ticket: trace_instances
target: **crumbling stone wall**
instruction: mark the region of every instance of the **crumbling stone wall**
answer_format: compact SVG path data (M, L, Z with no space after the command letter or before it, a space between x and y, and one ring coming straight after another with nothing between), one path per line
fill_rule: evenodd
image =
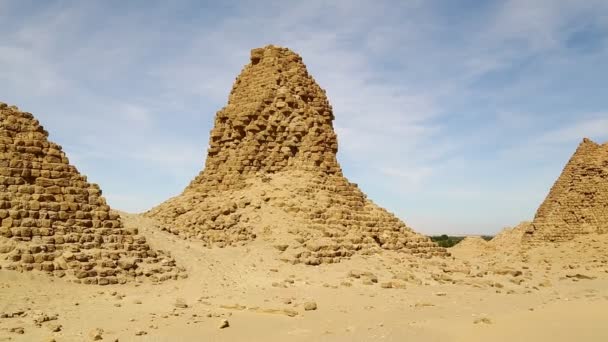
M177 278L179 272L170 256L151 249L143 236L139 235L137 229L124 229L119 215L110 210L98 185L89 183L68 160L61 146L47 140L49 134L30 113L22 112L16 107L0 103L0 265L7 269L21 271L40 270L60 277L67 276L77 282L105 285L124 282L138 278L149 278L156 281Z

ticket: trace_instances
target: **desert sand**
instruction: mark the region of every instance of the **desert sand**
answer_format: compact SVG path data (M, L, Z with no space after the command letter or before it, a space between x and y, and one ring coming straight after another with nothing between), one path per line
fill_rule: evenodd
M125 226L138 226L154 248L171 250L177 263L186 265L188 278L156 284L145 282L128 285L95 286L72 283L37 272L19 272L0 270L0 341L92 341L99 330L104 341L303 341L489 341L605 341L608 337L608 326L604 325L608 296L608 241L605 235L581 237L568 242L538 246L511 254L499 249L452 248L453 257L422 259L390 251L368 256L357 256L336 264L323 264L318 266L294 265L276 260L282 252L273 247L273 237L262 237L248 246L223 248L205 248L195 241L184 240L158 229L158 222L136 215L124 215ZM317 309L306 311L307 303L315 303ZM225 319L230 327L219 329Z
M608 341L608 252L606 179L607 146L584 140L532 221L505 230L490 241L471 236L449 249L442 248L372 201L344 176L336 157L338 139L333 128L333 110L324 92L309 74L299 55L285 48L270 46L252 50L251 58L234 84L227 105L216 114L204 168L181 194L140 215L111 211L98 185L89 183L31 114L0 102L0 337L0 341L488 341Z

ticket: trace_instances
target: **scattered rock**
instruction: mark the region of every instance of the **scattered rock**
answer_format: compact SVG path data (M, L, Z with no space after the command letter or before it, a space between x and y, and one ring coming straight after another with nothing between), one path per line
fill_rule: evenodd
M89 336L91 340L95 341L102 340L103 338L104 329L96 328L89 332Z
M316 302L306 302L304 305L304 309L307 311L312 311L317 310L317 306Z
M294 317L299 315L298 311L291 309L283 309L283 312L289 317Z
M219 329L224 329L230 327L229 321L225 319L220 322Z
M478 318L474 320L474 324L481 324L479 323L488 324L492 324L492 322L489 318L485 317L481 318Z
M274 247L278 250L282 252L283 252L290 246L286 244L282 244L280 245L275 245Z
M35 311L31 313L30 314L33 320L33 323L37 326L41 326L43 322L44 323L50 321L56 320L58 319L58 315L56 314L52 315L48 315L45 313L41 311Z
M17 311L13 311L0 313L0 318L11 318L22 317L26 315L26 311L24 310L15 310Z
M175 307L183 309L188 308L188 306L184 299L178 298L174 304Z
M569 278L585 280L592 280L597 278L595 276L591 276L578 273L574 274L567 274L566 277Z
M25 333L25 329L22 327L14 327L9 330L9 332L19 334L23 334Z
M56 324L52 324L47 326L51 332L58 332L62 330L62 325Z

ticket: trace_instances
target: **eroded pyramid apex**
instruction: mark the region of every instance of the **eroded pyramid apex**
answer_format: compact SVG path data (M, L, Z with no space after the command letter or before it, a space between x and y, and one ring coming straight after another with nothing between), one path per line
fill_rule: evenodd
M355 254L368 254L389 250L430 257L447 255L445 249L439 247L428 238L414 232L395 216L371 202L357 187L343 176L336 157L338 148L337 137L332 124L334 116L325 92L309 74L299 55L287 49L270 45L251 51L251 61L244 68L234 84L226 106L216 113L214 128L211 132L205 168L191 183L181 195L168 200L146 214L164 223L164 229L182 237L200 240L204 245L221 247L246 244L259 239L273 244L281 254L279 258L287 262L313 265L338 262Z
M286 48L269 45L251 51L251 63L246 66L236 80L230 93L228 104L217 113L214 127L210 134L209 146L205 168L188 188L192 190L204 190L218 187L222 189L240 185L245 176L254 173L274 173L286 170L302 170L332 174L341 174L341 170L336 158L338 146L332 123L334 115L324 91L309 74L300 56Z

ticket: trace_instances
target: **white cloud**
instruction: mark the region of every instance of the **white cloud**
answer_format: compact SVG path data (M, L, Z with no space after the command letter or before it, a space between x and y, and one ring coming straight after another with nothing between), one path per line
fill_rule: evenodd
M150 124L153 118L147 108L132 104L126 104L118 108L118 114L124 116L124 120L134 123L138 125L145 125Z
M0 42L0 67L3 71L0 75L0 79L3 83L11 85L11 90L38 96L44 96L55 95L65 90L68 86L67 82L45 59L44 55L40 55L31 49L15 46Z
M427 179L432 176L433 170L431 167L419 166L410 166L406 167L401 167L397 168L393 167L380 167L379 170L381 174L393 178L391 182L410 192L414 186L418 191L420 186Z
M115 189L123 180L121 175L106 176L105 165L128 163L161 184L167 176L189 178L202 168L209 127L192 127L201 123L211 124L215 111L225 104L233 80L248 59L249 49L271 43L288 46L302 55L311 73L328 93L336 115L335 126L339 136L340 156L363 186L381 194L386 187L399 192L391 206L405 198L432 193L438 205L458 196L480 202L505 190L499 179L491 189L473 186L472 168L508 165L521 169L538 151L529 147L535 143L551 147L587 136L605 137L607 123L602 114L582 115L560 122L549 122L558 116L525 108L530 97L543 98L542 87L562 67L555 60L567 60L571 68L581 61L563 53L564 35L591 12L606 11L608 2L599 0L579 1L531 1L512 0L488 6L488 13L456 13L457 23L446 21L430 2L312 1L286 4L282 1L242 3L215 17L171 17L187 8L187 3L152 5L137 10L107 7L102 3L60 3L41 8L16 22L0 42L0 91L12 101L28 105L79 164ZM543 74L527 74L518 79L504 80L501 88L474 84L493 71L509 70L522 59L543 53L543 67L552 66ZM148 202L159 199L133 187L133 193L111 197L116 206L132 206L132 201ZM465 221L479 214L473 205L457 219ZM540 137L535 127L555 129ZM476 116L468 112L487 111ZM524 109L512 105L516 100ZM463 182L446 186L447 182Z
M552 144L571 143L577 141L581 142L584 137L588 138L605 137L608 130L608 113L595 113L585 116L590 118L577 121L541 135L534 143L547 144Z

